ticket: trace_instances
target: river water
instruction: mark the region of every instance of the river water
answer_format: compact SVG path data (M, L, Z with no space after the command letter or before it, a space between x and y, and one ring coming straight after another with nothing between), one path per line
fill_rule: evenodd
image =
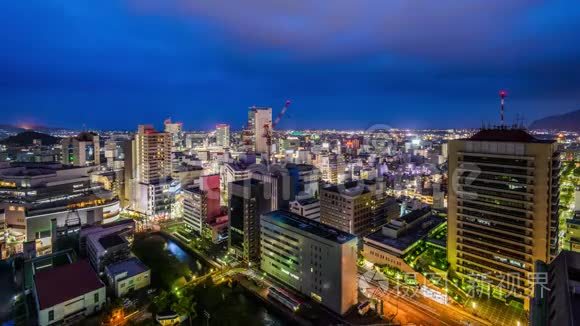
M255 321L257 324L270 326L280 326L286 324L281 316L267 309L263 302L252 296L251 294L243 292L238 294L234 297L235 304L241 306L248 314L256 317ZM206 262L190 254L181 248L180 245L171 239L164 239L166 243L166 249L174 255L180 261L187 264L195 275L202 275L209 271L210 268Z

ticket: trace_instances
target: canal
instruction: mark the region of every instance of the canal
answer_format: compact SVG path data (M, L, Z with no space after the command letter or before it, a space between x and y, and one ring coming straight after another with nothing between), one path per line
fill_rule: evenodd
M232 307L231 313L242 312L247 317L250 325L260 325L277 326L286 325L283 317L270 309L263 302L246 291L236 291L227 299L227 305ZM180 261L188 265L194 275L202 275L206 273L210 270L210 266L203 260L183 249L180 244L172 239L166 238L159 235L153 235L150 237L161 237L166 244L164 248L168 251ZM232 315L231 318L236 318L236 315ZM201 315L203 312L197 312Z

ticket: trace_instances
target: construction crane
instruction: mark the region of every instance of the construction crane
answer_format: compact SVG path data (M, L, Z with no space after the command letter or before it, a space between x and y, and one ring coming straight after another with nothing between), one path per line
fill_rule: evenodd
M271 149L273 133L273 130L277 125L285 114L289 107L291 103L291 101L290 100L286 100L285 104L282 109L279 113L276 118L271 125L270 127L270 124L264 124L264 135L262 135L266 138L267 150L267 161L266 163L268 166L271 159Z

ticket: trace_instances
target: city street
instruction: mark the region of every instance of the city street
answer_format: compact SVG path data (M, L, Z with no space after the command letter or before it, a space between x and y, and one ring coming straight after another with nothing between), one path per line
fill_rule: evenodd
M380 277L370 277L366 274L358 274L365 286L361 286L361 290L366 297L383 300L383 315L392 322L404 325L406 324L429 325L491 325L491 323L475 318L460 308L450 304L443 305L423 296L416 291L412 292L407 292L402 286L399 290L393 286L389 287L387 282L382 281Z

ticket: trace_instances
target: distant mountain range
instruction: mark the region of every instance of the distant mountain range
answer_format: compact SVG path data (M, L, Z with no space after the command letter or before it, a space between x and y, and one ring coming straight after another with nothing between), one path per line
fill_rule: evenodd
M575 111L569 112L564 114L558 115L549 116L545 118L539 119L531 123L528 129L541 129L556 130L575 131L580 132L580 109Z
M25 129L15 126L12 125L0 124L0 130L1 130L6 133L18 133L24 131L25 131Z
M5 124L0 124L0 139L4 139L8 137L24 132L29 131L34 131L42 133L50 134L64 130L68 130L63 128L57 128L49 127L41 125L26 125L26 127L22 126Z
M32 144L34 139L40 139L43 145L53 145L59 142L59 138L46 134L33 131L25 131L16 135L10 136L0 141L0 145L1 144L16 146L28 146Z

